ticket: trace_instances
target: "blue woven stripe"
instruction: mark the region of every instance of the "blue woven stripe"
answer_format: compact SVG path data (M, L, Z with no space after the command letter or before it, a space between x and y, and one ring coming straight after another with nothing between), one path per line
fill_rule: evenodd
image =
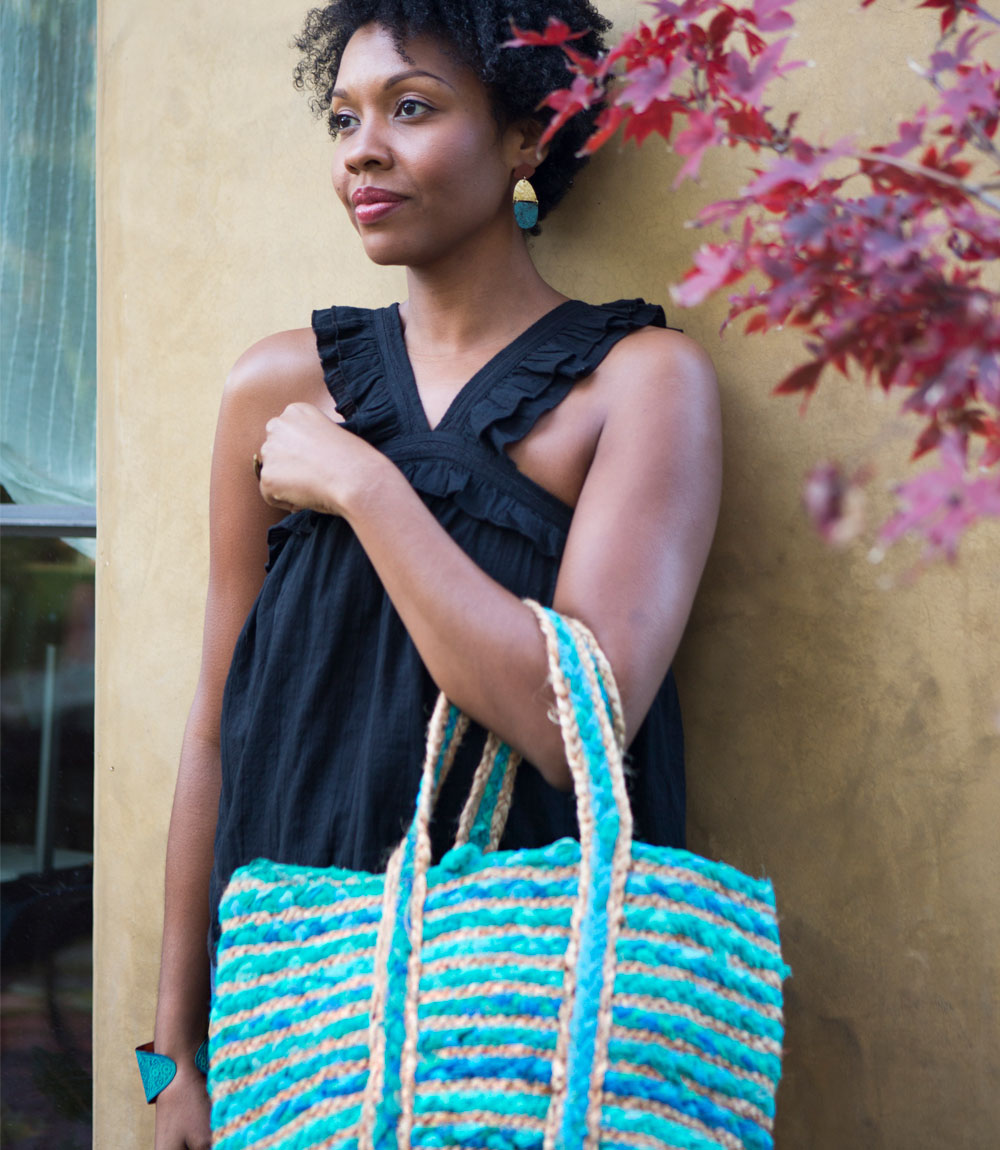
M770 1018L751 1007L747 1007L704 989L682 978L636 976L619 972L615 978L615 995L651 996L663 1002L665 1008L671 1003L686 1005L705 1014L728 1026L744 1031L751 1035L764 1037L780 1043L784 1031L780 1021Z
M755 878L724 862L708 859L679 848L663 848L635 840L633 844L633 856L636 860L662 866L667 861L673 866L684 868L718 883L734 892L769 905L774 905L774 890L769 879Z
M576 877L548 879L541 869L529 879L507 878L502 871L490 870L485 873L479 881L472 881L442 892L431 892L425 905L426 912L429 916L441 913L452 907L460 908L473 899L489 900L498 899L573 898L576 894L577 886Z
M363 1089L366 1074L356 1074L322 1082L319 1086L280 1103L262 1117L245 1125L231 1136L213 1143L216 1150L236 1150L263 1140L281 1131L284 1126L292 1123L300 1116L323 1101L348 1096ZM282 1150L297 1146L308 1147L320 1145L326 1131L333 1133L350 1130L351 1125L357 1123L360 1113L360 1104L346 1107L344 1111L311 1123L296 1136L287 1138L282 1145Z
M714 925L692 914L626 906L626 930L645 932L662 936L675 935L682 946L685 938L723 955L728 951L746 965L774 972L782 978L789 972L778 953L765 950L745 937L727 928Z
M735 1099L739 1099L757 1106L765 1115L774 1116L773 1086L769 1088L724 1067L708 1062L698 1055L685 1053L667 1045L662 1041L630 1041L618 1040L613 1037L609 1044L609 1063L623 1062L649 1069L650 1074L677 1082L683 1077L698 1083L705 1088Z
M437 1018L442 1016L459 1015L477 1018L482 1017L510 1016L533 1017L542 1020L550 1020L558 1017L559 999L540 998L514 993L497 993L489 996L420 1003L418 1013L420 1018Z
M618 964L629 962L643 963L652 970L661 970L663 977L671 977L670 968L687 970L692 976L718 984L722 988L739 993L753 1001L780 1009L783 1002L780 987L770 985L751 972L730 964L718 956L704 954L692 946L685 947L670 939L664 939L656 943L645 940L620 938L617 949Z
M420 985L422 991L436 990L445 986L452 988L467 987L483 987L488 994L490 986L514 980L547 987L560 988L564 980L561 968L531 966L529 958L522 962L511 961L496 964L485 969L477 966L449 969L438 969L428 972L426 968L422 971Z
M628 896L654 896L688 905L725 919L744 932L758 936L765 942L776 942L776 928L774 911L764 914L693 882L685 882L655 875L634 873L629 875L626 886Z
M770 1150L772 1136L760 1125L719 1105L711 1099L676 1082L652 1080L635 1075L624 1074L609 1070L605 1080L605 1090L619 1097L615 1101L624 1103L626 1099L648 1100L668 1106L714 1130L723 1131L742 1141L747 1150Z
M238 1060L232 1060L230 1066L238 1075L267 1073L240 1092L220 1097L216 1109L216 1122L225 1125L244 1114L267 1104L281 1092L327 1070L332 1071L336 1083L353 1082L351 1089L356 1089L359 1078L357 1071L351 1076L337 1072L337 1067L368 1058L367 1043L339 1050L314 1054L308 1058L290 1063L286 1055L301 1053L301 1047L287 1051L284 1056L277 1054L261 1065L248 1058L241 1067Z
M780 1075L780 1059L778 1055L754 1050L737 1040L678 1015L669 1015L636 1008L625 1008L615 1005L613 1009L613 1024L628 1030L645 1031L687 1044L743 1070L758 1074L770 1079L776 1084Z
M213 1036L219 1045L242 1038L249 1039L274 1033L276 1040L283 1037L282 1032L294 1026L308 1024L312 1019L321 1018L324 1012L346 1012L346 1019L368 1019L370 989L362 988L349 994L328 997L324 1002L311 1002L301 1013L295 1006L272 1009L264 1007L252 1017L229 1024L217 1020ZM343 1025L339 1019L329 1025Z
M458 1146L467 1147L471 1150L542 1150L543 1138L541 1133L530 1130L519 1130L512 1127L503 1129L485 1130L478 1122L471 1121L461 1124L456 1124L444 1130L438 1127L415 1126L410 1144L415 1148L433 1148Z
M570 1024L570 1037L567 1073L567 1094L557 1139L559 1150L578 1150L585 1138L589 1085L593 1062L608 931L607 907L612 877L611 866L620 826L607 769L604 742L597 716L592 711L585 676L572 635L557 613L549 611L559 642L561 664L579 727L589 779L590 801L595 829L590 860L591 882L581 924L576 993Z

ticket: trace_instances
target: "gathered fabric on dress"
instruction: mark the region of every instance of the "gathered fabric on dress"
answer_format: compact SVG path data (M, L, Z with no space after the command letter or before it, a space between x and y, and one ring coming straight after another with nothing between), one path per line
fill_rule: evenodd
M412 818L428 721L438 692L361 545L345 519L305 510L288 516L270 530L268 574L237 641L224 694L221 729L222 782L211 884L212 944L216 941L218 901L234 868L258 857L294 864L380 871ZM519 471L506 451L562 400L576 382L591 374L618 340L643 326L666 326L662 310L639 299L596 305L573 300L555 307L498 353L464 386L434 429L428 425L405 346L398 305L376 310L337 306L312 314L325 380L347 429L373 444L396 464L449 535L483 570L515 595L551 604L573 510ZM668 674L629 750L627 765L636 839L666 846L684 846L683 736L673 675ZM502 848L534 847L577 834L574 798L553 788L526 762L519 770ZM474 723L439 797L432 830L438 856L450 845L485 735Z

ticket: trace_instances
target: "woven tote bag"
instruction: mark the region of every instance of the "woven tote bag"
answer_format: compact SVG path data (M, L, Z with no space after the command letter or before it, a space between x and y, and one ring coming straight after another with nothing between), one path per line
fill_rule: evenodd
M441 697L430 725L427 752L413 823L383 875L255 861L235 872L220 906L222 931L209 1038L213 1141L215 1148L377 1150L422 1147L498 1150L764 1150L770 1146L783 1033L781 984L784 976L771 884L687 852L633 842L622 760L623 722L610 667L583 625L533 604L545 638L558 714L577 799L581 841L564 839L542 849L496 851L510 802L517 756L490 735L453 846L438 865L432 865L429 827L435 796L468 721Z

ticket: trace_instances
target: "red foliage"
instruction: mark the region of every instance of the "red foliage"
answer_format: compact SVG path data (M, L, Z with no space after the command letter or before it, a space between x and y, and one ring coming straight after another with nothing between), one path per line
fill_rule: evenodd
M809 359L776 386L778 394L811 395L827 367L904 396L903 409L922 418L913 458L933 454L938 462L897 487L899 510L880 531L887 544L909 533L925 541L925 555L954 556L961 533L980 518L1000 515L1000 296L983 281L984 266L1000 259L1000 153L995 142L1000 117L1000 72L981 51L1000 21L971 0L926 0L918 6L940 11L942 37L923 72L935 99L900 125L895 140L865 147L850 139L823 146L795 134L796 116L777 124L765 99L770 84L801 64L783 59L792 27L794 0L748 0L743 6L712 0L654 0L655 21L627 33L602 61L582 60L569 44L569 28L550 25L545 34L519 33L520 42L562 43L575 77L571 86L547 98L559 125L579 110L607 101L586 151L596 150L620 127L638 143L657 133L685 160L675 182L696 176L709 148L743 144L765 157L750 184L737 199L712 203L698 217L701 224L719 224L740 237L702 247L673 297L681 306L692 306L751 275L753 286L730 296L729 320L744 315L748 334L785 326L800 327ZM859 492L869 470L845 478L833 464L816 468L807 483L806 505L824 537L838 541L857 533Z

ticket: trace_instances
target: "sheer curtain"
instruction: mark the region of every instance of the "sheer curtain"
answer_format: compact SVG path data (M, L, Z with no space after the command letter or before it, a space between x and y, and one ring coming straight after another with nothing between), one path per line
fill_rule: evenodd
M2 0L0 7L0 99L3 139L0 178L0 480L15 502L39 504L93 504L95 496L96 335L95 170L95 44L96 0Z

